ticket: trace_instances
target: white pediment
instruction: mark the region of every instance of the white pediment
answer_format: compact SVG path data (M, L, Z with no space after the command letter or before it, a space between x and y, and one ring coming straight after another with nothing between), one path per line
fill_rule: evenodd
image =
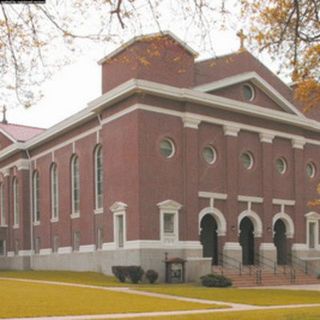
M173 200L166 200L157 204L158 207L162 210L180 210L182 206L181 204Z
M320 220L320 214L316 212L308 212L310 213L305 214L306 219L311 220Z
M114 213L122 211L125 211L127 209L128 205L122 202L118 201L116 202L112 203L114 204L110 207L110 210Z
M252 82L256 86L260 89L266 94L286 112L293 114L301 118L305 118L305 116L290 102L284 97L272 86L259 75L255 72L247 72L243 73L216 81L198 86L192 89L203 92L208 92L224 88L240 83L248 81Z

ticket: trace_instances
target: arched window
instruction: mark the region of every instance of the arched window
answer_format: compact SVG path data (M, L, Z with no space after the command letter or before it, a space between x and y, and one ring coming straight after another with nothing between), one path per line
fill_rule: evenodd
M16 177L15 178L14 176L12 185L13 199L13 204L14 222L14 226L17 227L19 226L20 215L19 198L19 194L18 181Z
M94 158L95 168L95 209L102 209L103 205L103 164L102 149L101 145L98 145L95 150Z
M6 225L6 221L5 204L5 200L4 187L4 183L1 183L0 186L0 202L1 218L1 225L4 226Z
M39 172L37 171L35 171L33 175L33 191L33 209L34 223L39 223L40 221L40 187L39 185L40 181L39 176Z
M80 214L80 178L79 165L79 161L78 156L74 155L72 158L71 163L71 197L72 215L75 216L79 216Z
M51 167L50 174L51 195L51 219L54 220L58 220L59 212L59 195L58 190L59 192L58 185L58 175L57 166L54 162Z

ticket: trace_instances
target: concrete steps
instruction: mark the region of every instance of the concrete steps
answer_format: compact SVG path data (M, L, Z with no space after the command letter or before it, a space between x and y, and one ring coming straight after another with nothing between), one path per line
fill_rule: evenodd
M255 267L251 267L243 266L240 274L239 270L234 269L222 268L218 266L213 266L213 272L218 274L222 274L231 279L234 287L242 287L265 286L276 286L280 285L301 284L320 284L320 280L315 277L298 270L291 271L289 267L283 268L282 266L277 268L277 272L275 273L271 270Z

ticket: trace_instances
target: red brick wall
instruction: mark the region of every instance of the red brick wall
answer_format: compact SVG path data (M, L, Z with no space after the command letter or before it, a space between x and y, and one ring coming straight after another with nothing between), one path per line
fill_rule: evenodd
M130 79L142 79L172 85L179 87L192 87L193 83L193 70L194 60L193 56L170 37L156 37L145 39L134 43L102 64L102 93L106 92Z

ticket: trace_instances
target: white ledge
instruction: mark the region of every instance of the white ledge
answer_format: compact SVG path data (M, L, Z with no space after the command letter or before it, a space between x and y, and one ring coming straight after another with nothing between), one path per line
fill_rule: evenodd
M80 218L80 212L75 212L70 214L71 219L75 219Z
M272 204L277 205L281 205L294 206L295 204L295 200L279 199L272 199Z
M221 200L226 200L227 198L227 194L223 193L209 192L201 191L197 193L200 198L211 198Z
M52 249L50 248L46 248L44 249L40 249L39 251L39 255L48 255L52 254Z
M94 213L95 215L99 214L103 214L104 211L103 208L96 208L98 209L94 209Z
M51 218L50 221L51 223L55 223L59 221L59 218L57 217L53 218Z
M92 245L80 245L79 250L79 252L93 252L97 249L96 248L95 244L90 244Z
M243 202L248 202L259 203L263 203L263 199L262 197L250 196L239 195L238 197L238 201Z
M68 247L59 247L57 253L60 254L68 254L72 252L72 247L70 246L66 246Z

